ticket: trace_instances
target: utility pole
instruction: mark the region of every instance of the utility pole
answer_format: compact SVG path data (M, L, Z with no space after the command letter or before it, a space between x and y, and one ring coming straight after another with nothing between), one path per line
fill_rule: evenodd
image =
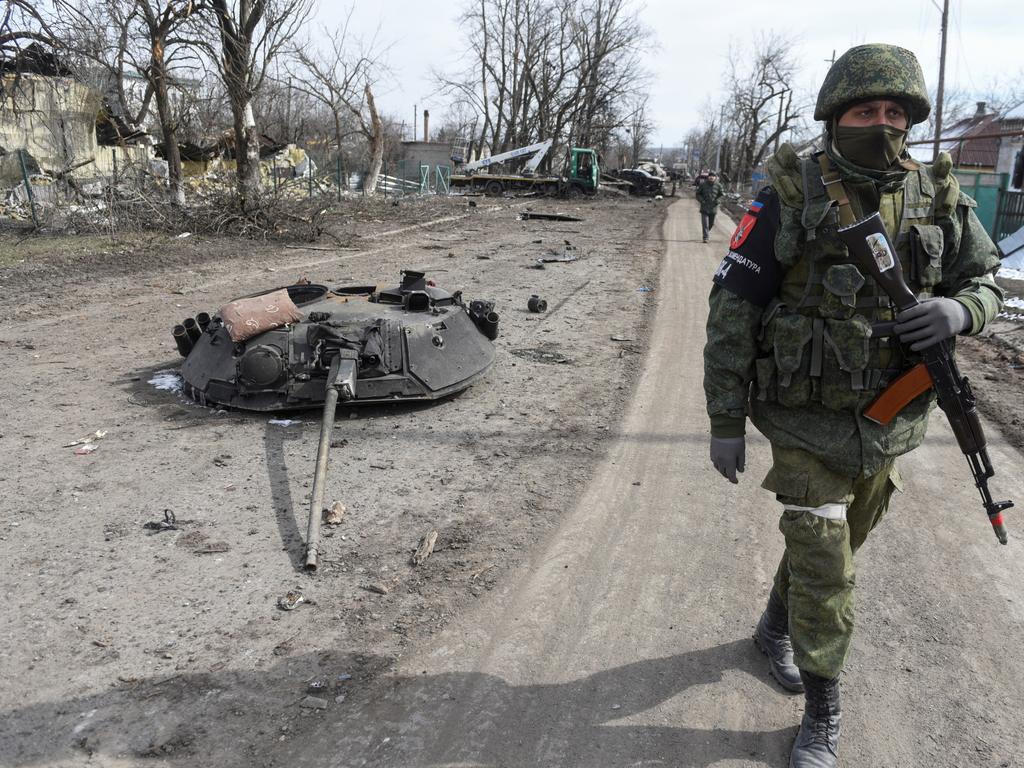
M937 162L941 141L942 119L944 92L944 79L947 43L949 0L943 0L941 23L941 40L939 74L936 101L934 142L932 163Z
M829 128L830 127L827 123L823 123L822 132L821 136L822 140L822 149L826 148L827 137ZM826 60L829 64L831 69L835 62L836 58L836 53L835 49L834 49L830 60Z
M721 152L723 137L725 104L720 109L720 117L718 135L718 140L717 144L714 169L717 175L720 171Z

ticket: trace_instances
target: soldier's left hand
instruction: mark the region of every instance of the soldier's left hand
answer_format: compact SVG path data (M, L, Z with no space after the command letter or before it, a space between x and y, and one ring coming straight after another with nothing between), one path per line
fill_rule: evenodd
M956 300L942 297L932 297L922 301L917 305L899 313L894 329L901 342L909 344L912 351L920 351L966 330L971 325L971 315L965 306Z

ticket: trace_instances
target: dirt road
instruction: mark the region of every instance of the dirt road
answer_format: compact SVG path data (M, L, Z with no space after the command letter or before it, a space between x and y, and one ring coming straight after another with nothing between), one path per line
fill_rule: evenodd
M659 204L643 201L585 201L572 210L584 224L516 222L517 203L498 202L467 211L464 201L425 201L368 209L354 248L340 253L190 240L85 259L75 248L0 272L11 315L0 324L0 563L5 618L0 633L0 766L274 768L296 766L617 768L621 766L784 766L801 704L774 687L749 637L781 549L775 503L756 486L767 468L767 444L751 436L748 472L736 487L716 476L706 461L706 422L700 381L706 289L731 227L722 220L710 246L700 244L694 202L687 198L673 204L661 239ZM1014 538L1005 549L995 545L950 432L937 417L928 441L903 464L909 488L860 557L859 629L845 682L845 766L1008 766L1021 764L1024 615L1024 515L1010 515ZM325 541L325 565L314 579L298 568L318 416L284 428L262 416L209 411L147 383L156 371L176 366L167 329L182 316L302 275L334 285L385 279L404 267L429 267L453 287L498 300L503 317L496 368L464 395L428 408L370 409L340 414L329 496L348 504L347 522ZM989 430L997 496L1024 501L1022 455ZM583 258L534 272L538 252L562 249L568 239ZM419 537L432 528L440 532L434 555L418 569L407 562ZM65 443L101 428L109 431L94 454L78 457ZM142 526L174 510L183 529L150 535ZM293 588L310 598L298 611L279 612L276 599ZM529 315L524 299L536 291L549 298L547 315ZM565 210L566 203L536 201L540 210Z
M648 357L636 393L604 461L558 529L502 590L444 632L426 652L403 659L368 691L305 738L273 754L277 764L313 766L751 766L784 766L802 704L773 685L749 636L766 594L780 548L775 504L756 485L767 469L767 444L755 435L748 469L739 487L715 477L706 459L700 364L706 285L721 252L694 242L696 218L687 199L673 205L665 231L668 242ZM936 418L927 443L904 462L909 486L860 558L860 626L844 684L846 708L843 766L1020 766L1024 727L1019 691L1024 690L1023 532L1004 548L994 543L950 431ZM1022 457L993 433L991 456L1000 469L997 493L1024 501Z

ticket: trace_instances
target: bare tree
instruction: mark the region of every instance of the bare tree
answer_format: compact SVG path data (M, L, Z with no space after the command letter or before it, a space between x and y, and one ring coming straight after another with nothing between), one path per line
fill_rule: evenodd
M16 58L26 45L36 42L49 46L59 46L59 38L52 29L48 20L41 12L40 5L32 0L0 0L0 62Z
M631 154L631 163L635 167L642 151L647 146L654 129L654 123L650 120L647 109L649 98L646 94L632 99L629 103L633 111L627 116L628 124L625 130L629 135Z
M328 47L321 53L308 44L293 51L299 70L291 72L295 89L319 101L330 113L333 122L335 147L340 151L348 136L357 133L366 139L369 158L364 185L367 194L373 195L382 165L385 145L384 125L376 107L373 88L385 70L383 62L384 51L374 38L368 43L350 36L348 26L352 9L340 27L328 35Z
M630 10L625 0L469 0L460 19L474 62L460 74L435 73L440 88L456 102L471 107L479 117L477 141L495 152L549 138L560 144L581 144L605 150L626 126L632 109L627 102L645 91L647 82L640 64L640 54L649 37L635 10Z
M747 180L754 169L761 164L769 152L777 148L780 137L793 128L801 117L801 99L795 99L795 76L798 70L793 54L793 41L780 34L769 32L757 39L753 60L744 61L736 45L730 46L729 69L726 77L728 114L735 146L733 177L738 180Z
M219 47L208 45L212 60L216 61L228 95L233 119L239 203L244 211L255 205L260 197L259 138L253 103L268 72L269 65L293 39L310 14L313 0L210 0L212 21L218 33Z

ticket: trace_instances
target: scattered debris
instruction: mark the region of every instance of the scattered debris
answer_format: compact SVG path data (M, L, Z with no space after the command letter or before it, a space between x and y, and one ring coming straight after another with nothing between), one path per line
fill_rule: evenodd
M527 304L528 310L532 313L544 313L547 309L547 302L534 293L528 300Z
M437 530L432 530L426 534L420 542L411 559L412 564L415 566L421 565L432 553L437 540L438 534Z
M203 554L214 554L227 552L230 550L230 546L227 542L219 541L215 541L205 545L204 547L194 549L194 554L202 555Z
M609 339L613 341L624 342L632 342L637 340L635 338L618 335L611 335Z
M377 594L386 595L391 591L391 586L387 584L371 584L364 587L366 590Z
M654 289L647 286L642 286L637 289L637 293L638 292L642 293L653 292Z
M177 371L165 370L155 372L154 377L148 380L148 383L158 390L174 392L180 392L182 388L182 379L180 375Z
M302 422L297 420L287 419L269 419L268 424L285 427L301 424Z
M307 686L307 693L315 695L325 692L328 688L328 679L321 677L310 680Z
M554 251L549 251L547 255L538 258L537 262L541 264L550 263L567 263L579 260L579 256L573 252L572 246L567 246L561 255Z
M471 574L470 581L475 581L477 578L496 566L493 564L488 564L475 571Z
M289 591L283 596L279 598L277 604L279 609L286 611L291 611L296 609L301 603L306 602L306 598L299 592L295 591Z
M94 452L98 449L98 445L94 443L87 443L80 446L75 449L74 453L78 455L86 455L90 454Z
M299 706L306 709L323 710L328 707L328 702L326 699L314 696L307 696L299 702Z
M93 443L102 439L106 436L107 432L106 430L97 430L97 431L87 436L75 440L64 445L65 448L72 447L80 445Z
M541 347L537 348L515 349L510 350L511 354L521 358L540 363L559 364L570 364L574 362L572 358L562 355L556 348L550 347Z
M150 521L145 523L142 527L155 533L172 530L179 530L174 512L169 509L164 509L164 519L160 521Z
M526 211L518 215L518 220L544 220L570 222L582 222L582 218L572 216L564 214L541 213Z
M329 510L324 510L323 522L329 525L339 525L342 523L347 510L345 506L339 501L335 501Z

